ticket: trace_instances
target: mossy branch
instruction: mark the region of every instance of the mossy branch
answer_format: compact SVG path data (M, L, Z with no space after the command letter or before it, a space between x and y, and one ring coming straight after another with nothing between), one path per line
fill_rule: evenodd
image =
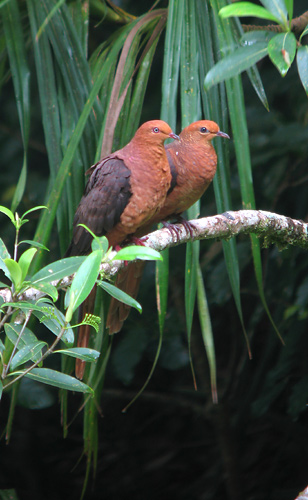
M290 245L297 246L308 250L308 223L270 212L258 210L242 210L237 212L232 211L222 214L190 221L192 235L183 224L175 224L176 231L171 231L167 228L160 229L151 233L144 238L144 245L159 251L185 243L191 240L222 239L228 239L234 236L253 233L264 238L263 242L263 246L267 247L274 243L281 251ZM124 265L123 261L112 261L102 264L101 271L105 277L110 277L115 275ZM19 297L19 300L35 300L44 295L37 290L29 289ZM71 276L53 284L60 288L64 288L70 285L73 277ZM6 302L11 300L11 294L9 289L1 289L0 294ZM117 252L110 252L110 259L115 256Z

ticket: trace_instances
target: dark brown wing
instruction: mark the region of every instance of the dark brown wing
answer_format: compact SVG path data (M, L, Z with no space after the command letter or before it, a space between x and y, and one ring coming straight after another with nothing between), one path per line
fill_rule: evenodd
M177 184L177 177L178 175L177 170L175 164L173 160L172 154L170 150L173 143L171 143L167 145L166 144L165 148L168 161L170 169L171 175L171 182L170 187L167 193L167 196L171 193Z
M88 231L78 225L82 223L89 227L94 234L98 236L108 235L108 232L115 227L120 220L121 215L129 201L132 194L130 183L130 178L131 172L122 159L111 157L99 162L91 168L92 173L88 181L82 198L76 211L73 223L73 238L65 256L82 255L89 253L91 246L92 237Z

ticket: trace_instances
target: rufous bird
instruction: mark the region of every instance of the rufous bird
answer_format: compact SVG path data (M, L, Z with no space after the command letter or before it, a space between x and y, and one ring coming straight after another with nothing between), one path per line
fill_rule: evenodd
M166 122L159 120L147 121L138 129L130 142L121 149L107 156L94 165L85 174L90 174L84 193L74 216L72 241L65 256L83 255L88 254L91 249L92 235L78 224L84 224L97 236L106 236L110 246L115 247L120 245L124 240L137 233L139 229L148 223L162 207L171 183L171 174L163 142L168 138L179 139ZM82 321L86 313L93 313L96 287L95 287L81 307L80 321ZM78 333L78 347L87 347L91 328L87 325L80 325ZM85 362L77 359L75 373L78 378L83 378Z
M150 231L153 224L171 219L177 219L203 195L215 176L217 164L217 156L211 141L216 137L229 138L228 134L221 131L215 122L207 120L200 120L184 128L180 134L180 141L175 141L165 146L172 178L170 188L162 208L154 214L149 223L143 226L142 230L144 235ZM145 263L144 261L135 261L119 272L115 281L116 286L136 299ZM109 334L117 333L121 328L130 311L130 307L112 298L108 313L106 326L109 330ZM191 226L186 220L184 224L187 229L191 231Z

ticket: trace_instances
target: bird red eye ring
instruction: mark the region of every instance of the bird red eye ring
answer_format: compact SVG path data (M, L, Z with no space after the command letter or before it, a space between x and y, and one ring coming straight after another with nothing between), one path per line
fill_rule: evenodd
M154 133L159 133L160 131L158 127L154 127L153 130Z

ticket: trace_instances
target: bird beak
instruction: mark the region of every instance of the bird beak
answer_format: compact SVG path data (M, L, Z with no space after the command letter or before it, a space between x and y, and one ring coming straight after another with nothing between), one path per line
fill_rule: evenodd
M174 138L172 139L180 140L180 137L172 132L169 134L169 137Z
M218 131L216 135L217 136L218 136L230 139L229 135L228 134L221 131Z

